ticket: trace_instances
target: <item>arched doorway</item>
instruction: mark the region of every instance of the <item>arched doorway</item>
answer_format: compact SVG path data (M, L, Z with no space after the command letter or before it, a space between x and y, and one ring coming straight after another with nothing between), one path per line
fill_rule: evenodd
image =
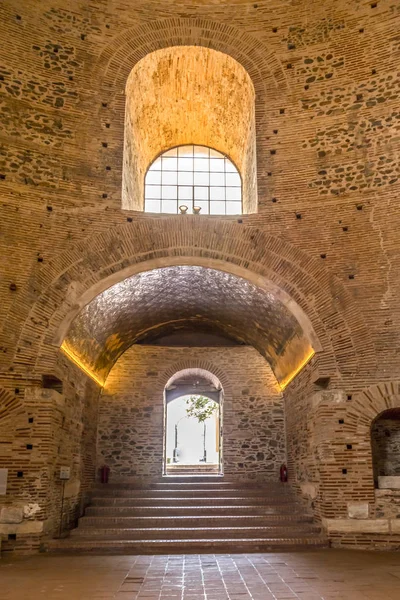
M206 369L189 368L178 372L170 378L164 390L164 446L163 475L169 476L178 475L222 475L223 471L222 452L222 426L223 388L218 378Z

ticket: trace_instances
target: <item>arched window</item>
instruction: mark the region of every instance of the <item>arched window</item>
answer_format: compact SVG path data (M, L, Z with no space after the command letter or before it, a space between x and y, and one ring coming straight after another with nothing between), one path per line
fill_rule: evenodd
M241 178L235 166L227 156L211 148L195 145L185 145L170 149L158 157L150 166L145 176L145 211L156 213L171 213L176 214L180 212L196 213L216 215L233 215L242 214L242 185Z

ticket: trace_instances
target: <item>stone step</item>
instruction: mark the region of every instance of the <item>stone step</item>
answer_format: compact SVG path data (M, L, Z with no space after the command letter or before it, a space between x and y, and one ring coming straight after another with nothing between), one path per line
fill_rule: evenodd
M300 537L304 535L319 534L321 529L317 526L312 524L294 524L290 526L283 526L281 523L274 526L264 526L256 527L252 526L234 527L199 527L195 528L191 527L138 528L92 527L79 527L71 531L71 537L107 539L111 538L116 539L166 539L173 538L177 539L208 538L216 539L223 538L252 538L264 536L270 538L275 538Z
M285 515L280 514L270 515L258 515L254 514L234 515L227 514L215 516L205 515L185 515L175 516L167 515L163 516L159 515L148 516L85 516L80 518L79 522L79 526L86 527L113 528L129 528L140 527L144 528L189 527L193 528L209 526L214 527L222 526L226 527L245 526L271 526L277 524L287 525L313 522L313 517L303 513L298 515L289 514Z
M211 516L229 514L233 516L251 513L256 515L293 514L301 514L303 509L300 506L284 505L273 507L248 504L235 505L225 504L209 506L198 505L181 506L177 503L172 505L142 506L143 505L129 506L89 506L84 513L88 516L135 516L146 515L150 516L154 514L168 516L173 514L177 516L205 514Z
M305 536L281 538L258 537L252 538L231 538L231 537L216 539L211 538L175 539L151 540L147 539L127 540L114 539L80 538L71 537L61 540L50 540L48 549L58 552L83 552L121 554L166 554L177 553L181 554L222 552L227 553L274 552L321 548L329 546L325 537L312 535L314 536Z
M269 489L278 491L290 487L286 484L275 482L266 482L246 481L240 482L236 481L218 480L204 481L203 478L196 480L192 477L188 477L187 480L177 481L175 477L173 478L166 478L165 481L154 481L120 482L104 484L96 484L95 489L105 488L124 489L178 489L182 490L191 488L196 489L203 487L209 489L219 488L224 489L234 488L249 489Z
M286 490L272 490L261 488L248 489L239 487L224 489L211 489L207 487L181 490L173 489L147 489L143 488L133 489L119 489L105 486L102 488L96 488L92 493L92 498L101 497L165 497L169 496L176 497L196 497L216 495L220 497L231 496L237 496L242 495L248 497L261 495L265 497L277 500L289 498L295 498L295 496L289 488Z
M92 497L91 506L95 507L99 506L118 507L143 505L141 506L177 506L181 507L196 504L200 506L208 506L221 505L226 503L230 505L246 505L244 504L271 506L272 507L285 505L285 507L296 507L299 505L290 497L280 499L276 498L273 499L262 496L219 496L211 496L211 498L209 493L208 496L203 496L183 497L175 496L167 497L163 496L157 497L146 496L126 497Z

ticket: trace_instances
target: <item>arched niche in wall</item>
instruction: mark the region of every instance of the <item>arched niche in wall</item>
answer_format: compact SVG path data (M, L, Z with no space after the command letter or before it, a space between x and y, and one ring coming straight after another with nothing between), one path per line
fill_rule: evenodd
M388 409L379 414L377 418L373 421L371 428L371 441L373 464L374 479L375 487L389 488L394 486L400 490L400 407Z
M253 84L246 70L230 56L218 51L196 46L174 46L150 53L137 63L129 75L126 86L126 101L122 199L122 208L133 210L144 210L144 181L147 170L157 156L174 147L190 144L211 147L230 158L237 167L243 182L243 213L255 212L257 207L256 153L255 122L255 93Z

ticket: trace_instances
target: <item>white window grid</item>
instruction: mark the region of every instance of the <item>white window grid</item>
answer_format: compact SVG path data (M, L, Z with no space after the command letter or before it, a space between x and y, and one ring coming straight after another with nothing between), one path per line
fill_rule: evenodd
M196 208L200 208L200 214L221 215L237 215L242 214L242 183L240 175L235 166L229 158L221 153L209 147L194 145L185 145L170 149L158 157L149 168L145 177L145 212L177 214L181 212L179 206L187 206L187 213L194 213Z

